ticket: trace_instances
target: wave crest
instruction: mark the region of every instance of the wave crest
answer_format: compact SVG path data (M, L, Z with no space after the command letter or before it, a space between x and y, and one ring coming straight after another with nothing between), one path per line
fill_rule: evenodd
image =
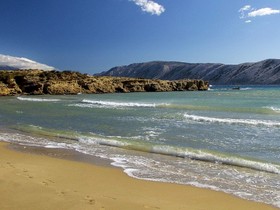
M25 97L17 97L18 100L25 101L40 102L57 102L62 100L58 99L49 99L39 98L35 98L31 97L33 98L29 97L31 98Z
M251 125L256 126L260 125L265 126L280 127L280 122L274 121L270 121L250 119L243 119L225 118L218 118L202 116L194 115L184 114L184 117L188 120L199 122L216 123L223 123L232 124Z
M142 103L126 102L121 102L105 101L98 101L92 100L84 99L83 98L82 103L91 104L98 106L107 107L149 107L153 108L157 106L156 104L152 103Z
M280 113L280 108L278 107L271 106L269 107L264 107L267 108L277 113Z
M194 160L214 163L227 165L241 167L250 169L260 171L277 174L280 174L280 166L275 164L267 163L248 159L240 157L233 156L211 151L195 149L188 148L184 148L172 146L167 146L152 144L148 144L137 142L132 143L126 139L119 137L110 137L100 136L92 134L94 136L80 137L79 141L85 144L91 145L92 144L97 144L115 147L143 152L159 154L164 155L184 158L188 158Z
M260 162L237 157L233 156L229 156L217 153L210 152L201 150L190 149L186 148L181 148L166 146L154 146L152 152L160 154L168 155L185 158L189 158L193 160L203 161L222 164L241 167L252 169L254 170L267 172L271 173L280 174L280 166L268 163Z

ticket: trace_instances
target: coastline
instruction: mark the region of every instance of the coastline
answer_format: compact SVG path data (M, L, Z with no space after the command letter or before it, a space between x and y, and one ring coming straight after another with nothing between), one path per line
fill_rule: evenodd
M155 92L178 91L198 91L196 90L204 91L208 90L209 84L207 81L199 80L190 80L188 79L174 80L143 79L139 78L118 77L104 76L92 76L83 74L78 72L68 71L54 71L32 70L0 70L0 96L27 95L74 95L84 93L88 94L113 93L145 92Z
M9 149L9 143L0 142L0 192L1 196L0 209L39 209L76 209L139 209L191 209L220 210L229 209L263 210L278 209L275 207L241 199L227 194L206 189L202 189L190 186L140 180L129 177L118 168L102 166L98 164L86 162L83 160L66 158L62 154L60 157L35 154L29 152L25 153L15 149Z

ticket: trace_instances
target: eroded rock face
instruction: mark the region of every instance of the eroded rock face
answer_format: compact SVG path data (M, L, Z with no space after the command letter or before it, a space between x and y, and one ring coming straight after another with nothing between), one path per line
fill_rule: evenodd
M175 81L161 80L142 79L134 78L116 77L104 76L91 76L75 72L66 71L62 72L56 71L30 70L20 70L6 71L2 70L0 73L0 95L5 95L3 96L20 94L37 95L49 94L56 95L66 94L91 93L113 93L120 92L124 93L133 92L155 92L174 91L197 90L208 90L209 83L202 80L173 80Z

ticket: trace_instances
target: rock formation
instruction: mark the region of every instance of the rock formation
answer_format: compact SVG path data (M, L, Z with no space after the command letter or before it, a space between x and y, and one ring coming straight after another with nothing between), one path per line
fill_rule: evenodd
M188 80L188 79L172 81L164 80L157 80L134 78L115 77L107 76L91 76L77 72L63 71L64 72L56 71L30 70L0 70L0 95L8 95L27 94L34 95L51 94L56 95L67 94L90 93L113 93L120 92L124 93L133 92L154 92L173 91L196 90L208 90L208 82L201 80Z

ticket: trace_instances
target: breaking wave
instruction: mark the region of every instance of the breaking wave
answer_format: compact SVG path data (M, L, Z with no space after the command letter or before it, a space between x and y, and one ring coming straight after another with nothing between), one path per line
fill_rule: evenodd
M264 107L271 110L277 113L280 113L280 108L278 107L271 106L269 107Z
M94 145L99 145L119 148L150 153L177 157L184 158L188 158L192 160L199 161L209 162L213 163L246 168L254 170L277 174L280 174L280 166L275 164L268 163L246 159L245 158L228 155L220 153L195 149L188 148L184 148L151 144L147 144L138 142L132 143L125 138L117 137L108 137L100 135L93 134L89 135L81 135L74 137L70 137L66 135L60 138L65 138L65 142L57 142L49 141L43 138L40 139L38 146L43 146L47 148L64 148L68 149L71 148L82 152L87 150L85 149ZM31 137L17 135L16 137L13 137L13 141L15 141L18 143L26 143L35 146L38 142L38 138L35 139ZM79 142L83 144L84 149L81 148L81 145L75 148L75 142ZM3 134L3 140L0 136L1 141L8 139Z
M167 146L155 146L154 145L152 153L153 152L160 154L176 156L176 157L189 158L193 160L203 161L222 164L241 167L247 168L255 170L267 172L271 173L280 174L280 166L269 163L260 162L246 159L239 157L225 155L223 154L215 153L208 151L199 150L187 148L179 148Z
M25 101L41 102L57 102L62 100L59 99L48 99L40 98L26 97L17 97L18 100Z
M280 122L275 121L263 120L247 119L243 119L225 118L219 118L209 117L194 115L184 114L184 117L188 120L199 122L214 123L219 123L234 124L249 125L258 126L260 125L265 126L276 127L280 127Z
M89 133L83 134L74 132L62 132L51 129L50 130L35 126L28 126L28 127L18 129L29 133L38 134L42 137L40 141L41 146L47 147L68 148L79 149L74 146L77 142L83 143L85 149L96 145L100 145L144 152L184 158L188 158L194 160L240 167L266 172L277 174L280 174L280 165L253 160L248 159L231 155L208 150L195 149L186 147L180 147L156 144L144 142L133 137L110 136L105 136L93 133ZM13 141L20 143L26 143L34 145L38 144L38 138L16 135L17 136L13 136ZM43 137L55 137L60 139L59 142L48 141ZM0 140L5 140L6 136L2 139L0 135ZM130 141L132 137L133 141Z
M104 101L99 101L83 99L82 102L83 103L88 104L92 104L96 106L107 107L142 107L153 108L159 105L156 104L154 103L142 103L126 102L122 102Z
M188 158L193 160L202 161L233 166L241 167L255 170L277 174L280 174L280 166L274 164L256 161L243 158L210 151L189 148L170 146L166 146L154 144L149 144L137 141L133 143L126 138L116 137L109 137L92 134L92 136L83 136L79 137L79 142L90 145L97 144L106 146L119 147L119 148L132 150L151 153L184 158Z

